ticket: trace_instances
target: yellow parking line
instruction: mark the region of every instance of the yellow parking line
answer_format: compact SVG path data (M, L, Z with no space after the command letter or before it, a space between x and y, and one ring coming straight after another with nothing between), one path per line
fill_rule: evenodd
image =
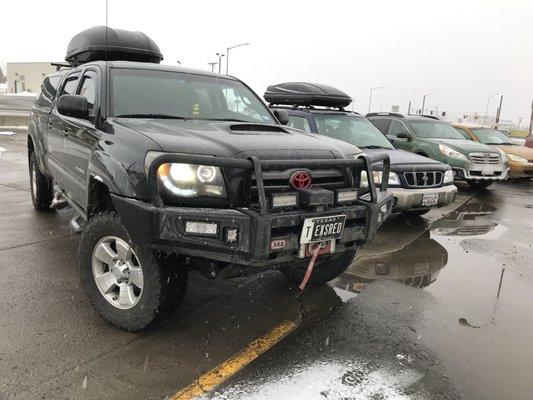
M198 397L215 388L239 371L277 343L296 328L296 323L289 321L285 321L280 324L264 335L252 342L239 352L200 377L197 381L184 388L172 396L170 400L189 400Z

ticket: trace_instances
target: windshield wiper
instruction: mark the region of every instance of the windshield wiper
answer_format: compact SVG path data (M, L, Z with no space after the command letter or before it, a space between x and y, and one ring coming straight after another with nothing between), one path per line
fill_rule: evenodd
M485 143L483 144L490 145L515 145L515 143L505 142L496 143L494 142L487 142L489 143Z
M374 145L368 145L364 146L357 146L361 149L384 149L391 150L392 148L382 146Z
M222 121L235 122L239 122L250 123L252 122L244 120L233 118L211 118L213 119L206 118L202 118L202 120L213 121Z
M149 114L124 114L115 116L115 118L143 118L162 119L177 119L184 120L188 119L184 117L165 114L147 113Z

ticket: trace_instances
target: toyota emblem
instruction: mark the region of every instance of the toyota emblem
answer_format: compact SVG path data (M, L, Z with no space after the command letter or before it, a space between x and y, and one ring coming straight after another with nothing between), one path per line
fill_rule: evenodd
M306 171L295 171L291 176L289 180L289 182L290 186L294 189L306 189L310 187L312 183L312 179L310 173Z

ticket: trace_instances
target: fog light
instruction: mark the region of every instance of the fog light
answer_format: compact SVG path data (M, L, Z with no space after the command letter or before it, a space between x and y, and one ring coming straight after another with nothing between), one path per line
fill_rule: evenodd
M212 223L196 221L186 221L185 226L185 232L188 234L198 235L205 236L217 236L218 230L218 223Z
M237 242L238 238L238 229L236 228L225 228L225 241L228 243L233 243Z
M336 202L339 204L349 203L354 202L357 200L358 192L355 190L340 190L336 192Z
M294 207L298 205L298 194L296 193L289 193L287 194L272 194L271 198L272 208L281 208Z

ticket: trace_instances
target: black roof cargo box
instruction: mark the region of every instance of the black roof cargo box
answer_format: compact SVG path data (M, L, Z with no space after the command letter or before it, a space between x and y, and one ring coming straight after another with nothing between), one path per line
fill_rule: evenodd
M107 44L106 41L106 26L96 26L83 31L74 36L69 43L65 60L73 66L76 66L90 61L105 60L111 61L116 60L121 60L158 63L164 58L155 42L142 32L137 32L117 29L107 28Z
M288 105L311 106L337 107L340 108L348 106L352 100L347 94L337 89L327 85L301 82L288 82L269 86L264 95L264 99L272 105Z

